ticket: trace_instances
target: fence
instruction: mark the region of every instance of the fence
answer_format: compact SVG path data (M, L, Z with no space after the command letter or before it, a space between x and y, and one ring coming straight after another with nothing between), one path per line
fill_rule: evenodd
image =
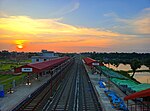
M148 102L143 104L141 103L132 104L128 105L128 107L129 111L150 111L150 102Z

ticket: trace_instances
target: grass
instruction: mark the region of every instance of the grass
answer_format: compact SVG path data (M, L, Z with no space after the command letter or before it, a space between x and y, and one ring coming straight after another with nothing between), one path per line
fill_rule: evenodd
M18 76L12 75L0 75L0 84L4 85L4 88L5 92L11 88L12 88L12 84L13 80L15 80L17 85L20 83L22 83L20 82L24 80L22 80L26 75L27 74L24 74L20 75L16 75Z
M12 75L0 75L0 83L5 80L9 78L15 77Z
M2 84L7 83L13 80L17 80L25 76L26 76L26 74L23 74L19 75L15 76L17 75L1 75L0 78L0 83Z
M23 83L23 78L27 75L23 73L24 74L18 75L7 74L3 75L5 74L0 74L0 84L4 85L4 91L6 92L11 88L13 87L12 83L15 79L16 85L17 85L21 83L22 81ZM1 64L0 65L0 69L1 73L3 71L8 71L14 68L14 67L18 67L23 65L23 63L21 62L31 63L31 60L24 60L20 62L22 64L19 64L15 61L14 61L7 59L0 59Z
M11 70L13 67L18 67L22 65L23 65L25 64L21 62L30 63L32 62L30 59L26 60L21 60L23 61L19 62L19 65L16 61L12 61L5 59L4 60L0 60L1 64L0 65L0 70L3 71ZM20 63L21 63L21 64L20 65Z
M29 59L30 60L25 60L22 62L30 63L33 61Z
M2 71L6 71L12 69L14 67L18 67L22 65L14 64L1 64L0 67L1 72Z

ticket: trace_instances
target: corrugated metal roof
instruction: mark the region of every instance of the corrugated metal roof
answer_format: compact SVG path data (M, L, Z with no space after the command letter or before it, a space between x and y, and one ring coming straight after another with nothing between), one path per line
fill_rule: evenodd
M82 60L84 60L86 64L90 64L94 62L95 62L97 61L91 58L87 57Z
M47 61L36 63L27 64L27 66L33 67L37 69L44 69L49 67L49 68L54 66L55 65L59 64L64 61L70 58L68 57L64 57L62 58L58 58L53 60Z
M33 72L40 72L46 69L51 68L60 64L65 61L69 59L69 57L61 57L63 58L59 58L52 60L41 62L28 64L17 68L15 69L15 73L17 73L21 72L21 68L31 68L29 67L33 68Z
M127 96L123 99L126 101L132 99L145 97L149 97L150 95L150 88L139 92L137 92L135 93Z

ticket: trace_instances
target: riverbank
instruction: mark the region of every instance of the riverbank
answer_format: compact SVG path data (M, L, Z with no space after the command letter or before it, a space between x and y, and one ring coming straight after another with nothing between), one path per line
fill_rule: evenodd
M150 72L150 70L138 70L135 72ZM124 71L128 73L133 73L133 71L131 70L127 71Z
M147 70L137 70L135 73L134 78L131 77L131 76L133 72L132 70L120 70L116 69L116 70L112 68L106 67L113 71L118 73L134 81L140 83L148 83L149 85L150 81L150 70L145 69Z

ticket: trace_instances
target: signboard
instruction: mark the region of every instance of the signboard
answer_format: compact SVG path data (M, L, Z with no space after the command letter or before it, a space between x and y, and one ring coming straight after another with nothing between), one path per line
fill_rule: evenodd
M92 63L93 66L99 66L99 65L98 61L97 63Z
M32 72L32 68L22 68L22 72Z

